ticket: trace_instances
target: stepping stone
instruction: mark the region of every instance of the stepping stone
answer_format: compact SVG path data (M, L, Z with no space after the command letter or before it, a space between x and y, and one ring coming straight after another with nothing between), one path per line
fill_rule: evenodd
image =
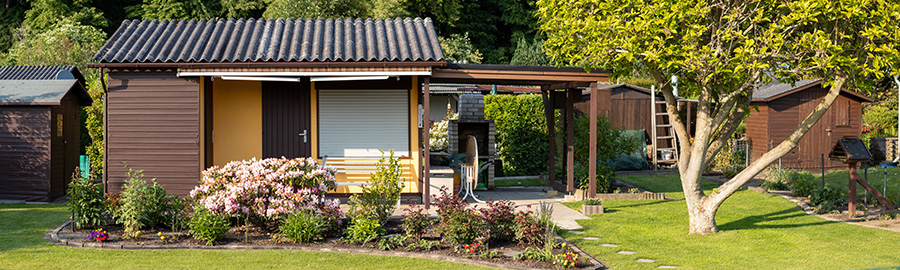
M663 265L656 267L659 269L676 269L677 267L678 266Z
M585 232L581 231L568 231L571 233L579 234L583 234Z
M599 238L595 237L585 237L582 239L587 240L599 240Z
M636 262L651 263L655 262L655 260L651 259L637 259Z
M608 244L605 243L600 245L602 247L618 247L618 245L612 244Z
M510 257L515 257L515 256L520 254L524 252L505 252L504 254Z
M630 255L632 255L636 253L637 252L629 251L618 251L617 254Z

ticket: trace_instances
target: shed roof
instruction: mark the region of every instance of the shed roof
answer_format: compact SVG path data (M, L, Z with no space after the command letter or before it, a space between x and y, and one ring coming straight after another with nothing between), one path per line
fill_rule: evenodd
M381 19L250 19L187 20L141 20L125 20L92 60L102 63L223 63L246 62L421 62L442 61L444 57L431 18Z
M0 80L44 80L67 79L74 79L79 80L82 84L85 83L85 79L74 65L56 65L54 66L0 66Z
M792 84L786 83L781 83L776 81L758 88L753 94L752 101L757 102L767 102L778 99L797 92L822 84L822 79L809 79L807 80L801 80ZM866 102L871 102L875 100L860 93L844 88L841 91Z
M64 96L72 89L83 89L78 85L78 81L74 79L63 79L59 80L0 80L0 105L59 105ZM78 94L81 105L91 105L90 97L84 98L88 94L82 90L76 90Z

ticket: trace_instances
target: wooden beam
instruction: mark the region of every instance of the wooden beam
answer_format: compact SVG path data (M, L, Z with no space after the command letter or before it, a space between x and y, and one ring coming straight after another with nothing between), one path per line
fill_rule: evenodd
M574 159L574 98L579 90L577 89L567 89L568 94L567 96L565 109L566 115L566 159L567 181L567 191L572 193L575 189L574 176L574 166L575 168Z
M436 79L464 79L507 80L536 81L561 82L587 82L608 81L608 74L604 73L563 72L535 71L505 70L471 70L463 69L441 69L440 68L432 70L432 76Z
M548 134L548 181L548 186L553 187L555 183L555 122L552 96L547 92L550 90L542 86L541 91L544 105L545 117L547 122Z
M422 176L424 180L423 197L423 203L426 209L430 209L430 201L429 203L431 185L430 184L430 128L431 124L430 117L430 77L425 76L423 79L423 98L424 116L422 120L423 122L423 143L419 145L424 145L422 150L424 154L424 158L420 162L424 163L424 171Z
M590 91L591 97L590 102L590 122L589 145L590 143L589 152L589 197L592 198L596 196L597 164L597 128L599 113L599 104L601 99L599 93L596 82L590 85ZM608 98L604 100L608 100Z

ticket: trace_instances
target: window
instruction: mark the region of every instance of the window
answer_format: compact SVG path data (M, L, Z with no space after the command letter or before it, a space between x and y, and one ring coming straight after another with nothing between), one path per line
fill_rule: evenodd
M352 157L367 156L378 157L382 155L380 151L394 150L395 154L399 156L410 156L410 133L409 90L368 90L364 89L342 90L324 89L318 91L318 114L319 156Z

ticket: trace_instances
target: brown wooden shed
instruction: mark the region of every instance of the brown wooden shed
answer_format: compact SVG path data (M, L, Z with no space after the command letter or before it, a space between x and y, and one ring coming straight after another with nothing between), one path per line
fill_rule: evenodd
M748 140L750 145L750 161L756 160L773 147L785 140L822 100L827 93L827 89L823 88L821 80L802 80L792 84L772 83L759 88L754 93L751 105L757 108L752 110L746 122ZM862 102L873 102L872 98L848 89L842 89L840 95L824 115L803 137L796 148L781 159L781 165L786 168L816 170L822 167L822 154L827 154L838 140L843 137L859 137L861 133ZM843 163L824 158L825 168L847 167Z
M80 106L87 106L91 104L91 99L85 88L85 80L74 66L0 66L0 200L50 201L65 195L65 190L78 164L78 157L80 150Z

